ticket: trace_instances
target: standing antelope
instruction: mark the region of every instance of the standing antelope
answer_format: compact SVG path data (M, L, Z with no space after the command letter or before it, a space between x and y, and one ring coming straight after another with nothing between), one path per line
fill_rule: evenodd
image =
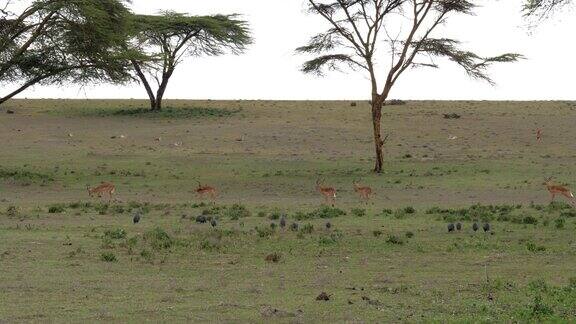
M97 195L101 199L103 194L108 194L109 196L109 202L111 201L116 190L115 186L111 183L107 182L103 182L99 186L91 188L87 185L87 189L90 197L94 197L94 195Z
M361 199L363 200L367 200L365 201L368 202L373 194L373 192L371 188L367 186L361 186L355 181L354 183L353 181L354 191L359 194Z
M538 128L536 132L536 138L539 143L542 139L542 134L543 136L542 129L540 128Z
M217 195L217 191L214 187L206 185L202 185L198 180L198 186L195 190L196 194L201 198L203 198L207 195L209 195L212 200L215 200Z
M320 180L319 178L316 182L316 191L317 191L324 196L325 200L326 204L327 203L331 202L331 205L334 206L335 204L336 194L336 190L332 187L324 187L320 185Z
M559 194L569 199L574 207L575 203L575 198L573 194L567 187L559 185L554 185L551 181L552 177L550 177L544 180L546 181L543 183L547 188L551 195L551 201L554 201L555 195Z

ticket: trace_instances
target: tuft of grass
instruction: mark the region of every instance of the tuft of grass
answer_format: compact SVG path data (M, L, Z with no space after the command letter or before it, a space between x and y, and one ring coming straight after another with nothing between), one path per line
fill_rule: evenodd
M394 245L403 245L404 243L404 241L399 237L395 235L388 235L387 240L386 238L386 243Z
M100 259L105 262L117 262L118 260L115 254L111 252L103 252L101 255Z
M239 204L235 204L225 209L224 214L224 216L229 218L232 220L237 220L241 218L251 217L251 213L247 207L243 205Z
M166 231L159 227L157 227L154 229L149 231L144 234L144 240L150 244L154 250L164 250L169 249L175 244L174 240L170 237Z
M65 212L65 208L66 208L64 204L55 204L48 207L48 213L53 214L59 214Z
M367 215L366 209L357 208L353 208L351 211L351 214L357 217L363 217Z
M107 238L114 240L117 240L124 239L127 237L127 233L124 229L120 228L115 228L117 229L107 230L104 233L104 237Z

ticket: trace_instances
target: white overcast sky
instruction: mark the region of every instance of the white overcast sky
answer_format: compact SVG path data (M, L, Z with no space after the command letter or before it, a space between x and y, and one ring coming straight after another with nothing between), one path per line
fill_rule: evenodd
M166 94L166 98L185 99L365 99L369 97L369 84L362 72L330 73L324 78L301 74L299 67L305 57L294 56L294 48L303 45L312 35L325 29L326 25L319 17L305 13L305 0L217 0L201 1L179 0L133 0L132 9L137 13L155 13L159 10L171 10L195 15L240 13L250 22L255 42L245 55L207 58L189 58L177 69ZM391 94L391 98L449 100L454 99L495 100L576 100L576 61L574 57L575 46L573 33L576 29L575 9L565 10L552 19L544 22L530 32L520 14L521 0L486 0L475 17L463 16L451 19L440 36L461 39L465 47L485 56L509 52L523 53L527 59L519 63L498 65L490 69L496 86L492 87L482 82L468 79L465 73L449 62L443 63L440 69L427 69L411 70L404 74ZM36 87L23 93L20 97L37 98L147 98L144 89L135 84L122 87L103 85L91 87Z

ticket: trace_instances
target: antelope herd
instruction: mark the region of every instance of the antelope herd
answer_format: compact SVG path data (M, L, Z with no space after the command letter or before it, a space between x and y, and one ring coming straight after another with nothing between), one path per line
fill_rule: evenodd
M551 195L551 201L554 201L556 195L560 195L566 197L575 208L576 206L576 199L573 193L566 186L558 185L552 183L552 176L545 179L544 185ZM99 185L92 188L88 186L87 188L89 196L93 198L96 194L100 199L104 194L108 195L108 201L111 201L116 191L116 187L111 182L104 182ZM334 206L336 202L337 191L334 187L322 185L322 179L317 179L315 189L324 199L325 203ZM214 201L218 198L218 191L215 187L208 185L203 185L200 181L196 180L198 184L194 191L199 199L203 199L208 198ZM352 182L354 192L357 193L361 201L368 203L375 194L371 187L359 184L357 180ZM542 141L543 133L542 128L536 128L536 139L538 142Z
M557 185L552 182L552 177L550 177L545 179L544 185L551 195L551 201L554 201L556 195L560 195L566 197L575 208L576 206L576 199L573 193L565 186ZM108 195L108 202L111 202L116 191L115 185L109 182L105 182L93 188L88 186L87 189L90 197L98 196L100 199L104 194ZM325 203L334 206L336 202L337 190L333 187L322 185L322 182L319 178L316 182L315 190L323 196ZM215 201L218 196L218 191L215 187L207 185L203 185L197 180L198 186L194 191L199 199L209 198ZM353 183L353 189L358 195L361 201L368 203L373 196L374 192L371 187L359 184L356 180Z

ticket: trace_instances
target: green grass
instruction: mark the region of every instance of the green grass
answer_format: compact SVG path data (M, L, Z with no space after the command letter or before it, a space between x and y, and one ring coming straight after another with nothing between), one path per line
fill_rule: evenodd
M4 139L0 163L0 265L0 322L186 321L191 322L570 322L576 320L575 241L576 211L564 202L551 203L542 182L548 175L574 188L573 117L576 105L571 102L413 102L385 108L384 131L389 134L384 175L371 174L372 150L369 107L364 101L352 108L349 102L169 101L163 118L120 112L118 106L133 112L146 107L146 101L28 100L7 103L14 115L0 114L0 137ZM107 180L117 185L117 203L87 196L86 185L92 186ZM314 188L317 178L338 189L336 205L328 208ZM217 201L201 200L194 194L198 181L219 188ZM373 187L376 198L365 204L353 191L354 180ZM492 233L472 232L472 222L491 222ZM536 143L533 132L537 126L545 129L544 143ZM195 223L198 215L217 220L217 226ZM461 222L465 229L448 234L447 223ZM136 210L143 214L140 224L131 223ZM190 106L210 109L206 114L189 111ZM322 291L330 295L330 301L315 300ZM288 217L286 229L279 228L282 215ZM460 119L444 119L443 114L460 114ZM242 111L219 117L219 111Z

